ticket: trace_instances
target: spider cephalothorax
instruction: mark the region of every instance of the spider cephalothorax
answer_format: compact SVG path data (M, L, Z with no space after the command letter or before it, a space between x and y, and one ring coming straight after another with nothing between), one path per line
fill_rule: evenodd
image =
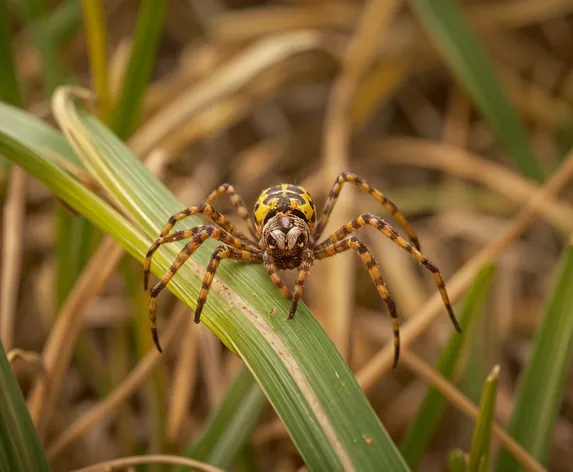
M316 259L323 259L351 249L356 250L367 269L392 318L395 350L394 366L396 366L400 352L398 315L394 303L382 278L379 266L366 246L357 237L349 235L364 226L372 226L410 254L419 263L430 271L455 328L462 331L453 312L441 273L436 266L420 252L420 247L414 231L396 206L379 191L357 175L345 172L338 176L332 188L319 221L316 223L316 210L310 194L302 187L289 184L283 184L263 190L254 208L255 226L250 218L244 202L229 184L221 185L207 197L207 203L188 208L172 216L158 238L152 245L147 254L144 271L144 285L147 290L152 254L163 244L185 239L189 241L160 281L151 289L150 312L151 331L157 348L161 351L156 328L156 301L159 294L177 271L207 238L214 238L224 243L213 252L205 274L195 313L195 322L198 322L217 268L222 258L262 263L274 284L291 303L289 319L293 319L310 268ZM365 213L343 226L321 243L317 244L341 189L345 181L357 185L386 207L405 229L412 243L401 236L383 219L373 214ZM252 236L252 240L236 230L224 216L209 204L222 194L228 194L234 207L245 222ZM215 225L203 225L169 234L174 225L180 220L198 213L209 217ZM277 269L299 269L294 294L290 292L277 273Z
M305 252L309 250L310 230L307 222L303 218L286 213L280 213L268 220L263 228L262 235L259 244L267 253L267 257L272 257L278 269L293 269L299 267Z

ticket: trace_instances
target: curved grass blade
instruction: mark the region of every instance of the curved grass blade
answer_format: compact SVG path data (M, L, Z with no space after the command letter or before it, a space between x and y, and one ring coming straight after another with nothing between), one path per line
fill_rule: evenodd
M472 338L472 331L475 326L495 273L495 264L486 264L477 275L474 283L465 299L463 307L459 316L459 321L462 328L461 335L457 333L451 336L446 347L439 358L436 369L448 379L452 378L461 357L462 350ZM447 401L437 389L430 387L415 418L408 428L400 444L400 449L405 459L414 470L417 468L440 421L447 405Z
M243 367L235 378L224 399L213 413L197 439L185 450L185 456L217 466L224 469L231 467L241 449L245 444L258 420L261 412L266 403L266 398L260 388L247 368ZM185 472L183 467L175 467L172 472Z
M535 154L526 131L495 73L493 66L483 47L457 2L453 0L410 0L412 8L446 59L456 75L490 125L493 131L513 156L516 165L523 175L540 182L544 180L544 173Z
M49 472L49 467L41 444L30 416L19 385L13 373L2 344L0 341L0 392L3 392L0 396L0 467L4 470L14 472L24 472L28 471Z
M287 323L289 306L260 267L238 263L221 265L205 310L203 321L224 343L241 356L283 421L310 470L405 471L407 467L361 390L348 366L322 328L303 303L300 307L294 320ZM62 93L60 106L54 109L74 145L81 153L87 167L133 220L133 224L83 187L47 156L13 138L21 132L12 126L10 107L0 107L0 149L44 183L71 206L120 243L139 261L143 261L147 248L169 216L182 208L181 204L106 127ZM208 242L174 277L168 289L192 308L198 296L205 267L215 244ZM151 270L157 275L163 275L182 245L176 243L157 252ZM51 141L62 147L62 142L53 139L53 131L29 115L28 121L48 139L44 147ZM35 146L42 147L42 136L37 135L32 138ZM200 219L190 218L189 225L197 224Z
M548 303L543 321L535 337L532 354L520 379L517 398L508 428L508 433L542 464L546 465L560 405L563 399L567 374L573 362L573 289L573 246L569 245L562 254L551 296ZM500 455L496 470L500 472L511 472L521 470L518 464L509 453L504 450Z

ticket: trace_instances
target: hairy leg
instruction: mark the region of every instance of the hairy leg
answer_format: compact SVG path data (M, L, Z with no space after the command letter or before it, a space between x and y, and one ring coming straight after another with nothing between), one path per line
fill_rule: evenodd
M316 259L324 259L333 256L338 253L346 251L351 249L356 250L367 269L372 280L380 296L385 303L391 316L394 339L394 347L395 353L393 367L396 367L399 359L400 349L399 320L395 304L384 281L383 281L378 263L374 258L364 243L362 243L357 237L352 237L326 246L320 250L316 249L315 254Z
M207 198L207 203L211 203L220 196L225 194L229 195L232 204L241 218L244 220L252 236L258 241L258 235L251 219L247 208L243 200L231 184L226 183L221 185L210 194Z
M456 330L461 333L461 328L454 314L445 285L444 279L438 268L432 262L410 243L404 238L397 233L395 229L381 218L375 215L369 214L363 214L340 228L325 241L315 248L315 252L320 251L328 246L341 240L358 229L365 226L372 226L408 253L419 263L429 270L439 291L450 318Z
M222 259L227 259L249 261L255 261L260 262L261 260L260 256L247 251L233 248L226 246L220 246L215 249L212 255L208 265L202 282L202 286L196 306L195 313L194 322L199 323L202 310L207 300L208 294L217 269Z
M395 217L405 230L416 249L420 250L419 241L413 229L404 216L399 210L396 205L381 192L375 188L365 180L355 174L347 172L343 172L337 178L331 190L324 208L322 212L321 217L314 229L313 236L314 241L318 241L328 221L331 212L338 198L344 183L348 182L356 185L362 190L366 192L383 205L389 210L391 214Z

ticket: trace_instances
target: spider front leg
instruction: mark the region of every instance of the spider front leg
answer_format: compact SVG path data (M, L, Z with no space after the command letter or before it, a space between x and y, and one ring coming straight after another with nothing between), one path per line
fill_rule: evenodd
M239 231L235 229L227 218L208 203L204 203L199 205L189 207L171 216L161 232L159 237L163 237L167 236L176 223L186 218L196 214L201 214L211 219L216 224L229 233L238 238L248 241L244 235Z
M226 183L221 185L210 194L207 198L207 203L212 203L215 199L224 194L228 194L232 204L239 215L244 221L248 227L251 234L257 240L258 235L251 219L247 208L243 200L231 184Z
M200 246L207 238L214 238L230 246L256 255L256 253L247 246L240 240L227 233L220 228L210 225L207 225L176 232L155 241L148 252L145 263L145 273L148 278L151 261L151 257L160 245L171 242L192 238L179 253L176 259L161 279L150 291L150 310L149 314L152 336L158 351L162 352L157 333L156 324L156 318L157 298L159 294L166 286L179 269Z
M195 311L194 322L198 324L199 323L202 310L207 300L208 294L217 269L221 261L228 258L233 260L254 261L261 262L261 256L248 251L235 249L227 246L219 246L213 253L206 270L202 283L202 285Z
M391 316L394 339L394 347L395 353L394 357L393 368L396 368L399 359L400 349L399 320L395 304L384 281L383 281L378 263L374 258L364 243L354 236L350 238L328 245L320 249L317 247L314 252L316 259L323 259L334 256L336 254L352 249L356 250L367 269L372 280L380 296L385 303Z
M286 300L292 300L293 297L288 288L284 283L278 274L277 269L271 257L265 252L262 257L263 264L268 273L270 278L273 283L281 292L281 293Z
M219 239L229 245L236 248L252 252L259 252L258 245L253 242L245 241L236 237L221 229L211 225L203 225L184 230L178 231L168 235L157 238L152 244L147 252L144 264L144 290L148 289L149 276L150 274L151 260L154 253L161 245L168 243L190 238L195 234L208 228L213 228L214 232L217 236L212 237Z
M330 192L321 216L314 230L313 235L314 240L318 241L328 221L331 212L338 198L344 183L348 182L356 185L362 190L366 192L388 209L393 216L397 219L407 233L409 237L416 249L421 250L417 236L403 214L399 211L398 207L381 192L375 188L365 180L355 174L348 172L342 172L337 178Z
M292 301L288 321L294 318L296 311L298 302L302 295L304 287L304 285L310 269L314 261L315 257L313 251L310 250L304 254L297 277L295 285L295 292Z
M324 249L328 246L341 240L353 232L362 227L368 225L375 228L392 241L407 252L419 263L429 270L440 293L443 302L447 310L452 323L458 332L462 331L453 311L445 285L444 279L438 268L432 262L410 243L396 232L390 225L381 218L375 215L369 214L363 214L345 225L338 230L325 241L318 246L315 251L320 251Z

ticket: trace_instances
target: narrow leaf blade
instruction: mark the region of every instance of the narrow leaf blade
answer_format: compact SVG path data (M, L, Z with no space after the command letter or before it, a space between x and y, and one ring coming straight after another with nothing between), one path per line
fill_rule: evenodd
M525 128L508 98L483 47L457 2L453 0L410 0L412 7L431 38L444 56L458 78L490 125L492 130L513 156L516 165L522 174L537 181L544 180L544 173L538 161Z

